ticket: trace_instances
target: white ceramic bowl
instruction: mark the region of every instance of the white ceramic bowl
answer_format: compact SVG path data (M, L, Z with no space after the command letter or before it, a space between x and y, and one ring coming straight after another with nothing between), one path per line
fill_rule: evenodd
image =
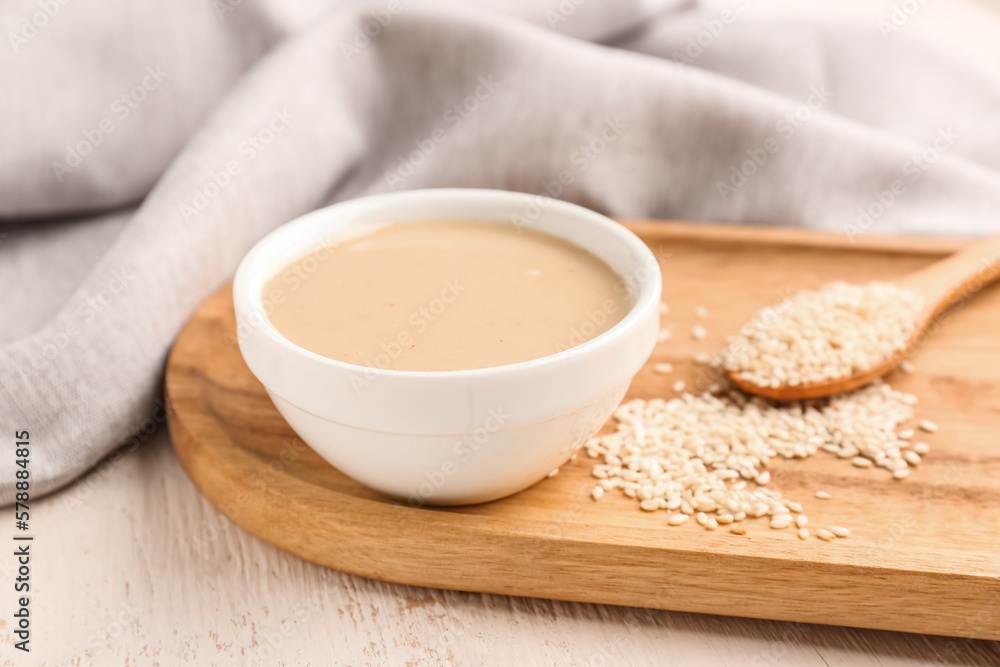
M457 505L491 501L527 488L561 465L602 426L622 399L632 378L652 353L659 325L660 272L653 254L635 235L610 219L578 206L540 196L500 191L465 189L434 189L370 196L317 210L279 228L258 243L241 262L233 284L240 350L251 371L260 380L280 412L300 437L326 460L358 481L385 494L415 504ZM377 370L326 358L291 343L266 318L272 305L261 293L266 281L293 261L346 237L366 233L379 226L428 219L469 219L527 226L568 240L602 258L620 275L631 296L631 311L610 330L577 347L539 359L487 369L433 372Z

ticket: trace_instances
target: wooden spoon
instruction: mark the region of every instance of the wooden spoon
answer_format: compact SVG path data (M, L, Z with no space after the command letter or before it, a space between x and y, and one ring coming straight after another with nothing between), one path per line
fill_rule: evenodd
M901 277L894 281L898 286L919 291L925 298L925 306L918 319L917 328L905 347L871 368L840 378L795 386L763 387L743 378L738 372L728 371L729 379L743 391L781 401L818 398L856 389L886 374L915 352L926 336L934 332L936 319L944 310L961 301L968 300L985 286L1000 278L1000 233L981 241L971 243L964 249L924 268Z

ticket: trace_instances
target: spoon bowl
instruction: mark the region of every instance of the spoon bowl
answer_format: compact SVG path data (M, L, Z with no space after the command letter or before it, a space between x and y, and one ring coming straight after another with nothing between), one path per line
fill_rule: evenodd
M727 374L732 383L745 392L780 401L806 400L825 397L859 388L886 374L917 351L934 327L940 314L951 307L972 297L986 286L1000 278L1000 233L984 240L971 243L963 250L919 270L903 276L894 281L900 287L917 291L924 297L926 306L917 319L916 328L905 346L870 368L858 371L850 375L817 382L775 387L759 385L743 377L739 371L728 371Z

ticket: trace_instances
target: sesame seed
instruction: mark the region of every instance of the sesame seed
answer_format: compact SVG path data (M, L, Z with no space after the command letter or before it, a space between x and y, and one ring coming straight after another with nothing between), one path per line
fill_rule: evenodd
M806 527L808 523L808 517L805 515L797 515L795 522L796 526L801 529Z
M742 526L734 526L730 529L730 533L741 536L746 535L746 530Z
M929 445L924 442L918 442L913 444L911 448L915 452L920 455L925 455L929 453L930 449Z
M771 529L784 529L789 527L792 523L791 517L785 516L780 517L776 517L771 520L770 525Z
M754 481L759 485L767 485L770 481L770 472L765 470L755 477Z
M915 367L911 362L907 360L903 360L899 366L900 371L904 373L911 374L915 371Z
M556 476L559 472L560 468L557 468L553 470L546 476L549 478Z
M653 499L647 499L640 502L640 508L645 511L654 511L660 509L659 503Z
M899 480L904 479L910 475L910 469L906 468L902 468L894 471L893 474L893 478Z
M653 366L654 373L661 374L667 374L673 371L673 365L670 363L663 362L665 363L658 363Z
M695 325L691 331L691 335L693 339L698 340L704 340L707 336L707 332L705 328L700 325Z
M797 532L798 538L802 540L808 540L810 534L808 529L804 528L800 528Z
M601 486L595 486L591 491L591 496L595 501L600 500L603 496L605 492L604 488Z
M919 454L914 451L907 451L902 454L907 463L913 466L918 466L921 462L921 458Z
M684 380L677 380L672 386L673 391L679 393L683 392L686 386Z
M850 462L855 466L861 468L870 468L873 464L872 460L861 456L855 456Z
M836 536L840 538L846 538L850 536L851 532L849 529L843 527L837 526L831 526L827 529Z
M900 440L909 440L913 438L915 434L915 429L904 429L897 434Z
M657 342L661 343L666 341L670 339L673 333L668 329L660 329L657 335Z
M695 355L693 359L696 364L703 365L707 365L711 364L712 360L711 354L704 353L700 353Z
M831 499L832 495L827 492L820 490L815 493L815 497L819 499Z
M668 524L672 526L678 526L683 524L687 522L689 517L686 514L680 513L671 516L668 520Z
M836 539L836 535L832 532L828 530L820 528L816 532L817 537L823 540L828 541L832 541Z
M931 433L936 433L939 427L935 422L928 420L922 420L919 424L920 429L926 432Z
M660 314L665 315L669 313L669 305L665 302L660 302L659 306L659 310Z
M708 316L708 310L703 306L699 306L694 309L694 315L696 318L703 319Z

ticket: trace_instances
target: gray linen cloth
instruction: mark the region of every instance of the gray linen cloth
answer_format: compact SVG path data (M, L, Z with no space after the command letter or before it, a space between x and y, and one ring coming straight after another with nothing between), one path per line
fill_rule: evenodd
M664 0L549 0L448 5L396 0L361 5L304 0L173 0L110 0L84 4L60 0L17 0L0 10L0 232L0 503L14 500L14 431L31 432L33 495L49 492L71 482L124 441L139 442L162 420L162 372L170 344L197 304L230 277L243 253L268 231L311 209L358 195L433 186L488 187L556 195L611 215L806 226L845 233L983 235L1000 228L1000 81L898 29L887 35L877 24L826 24L758 15L742 0L720 10Z

